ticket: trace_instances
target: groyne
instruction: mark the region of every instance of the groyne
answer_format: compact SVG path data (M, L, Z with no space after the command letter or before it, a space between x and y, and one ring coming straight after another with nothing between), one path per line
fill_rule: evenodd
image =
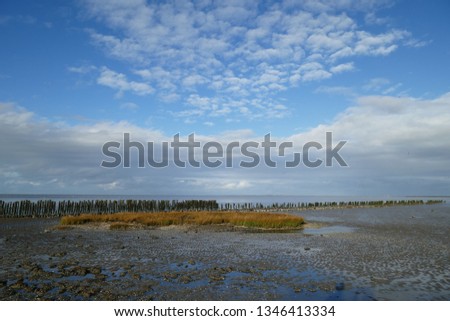
M5 218L58 217L69 215L79 215L83 213L92 214L109 214L121 212L148 212L175 211L198 211L221 210L270 211L315 209L361 207L376 207L389 206L418 205L443 203L443 200L394 200L362 201L336 202L290 202L266 204L258 203L219 203L215 200L105 200L86 200L76 201L64 200L60 201L48 200L40 200L36 201L22 200L21 201L9 202L0 201L0 217Z

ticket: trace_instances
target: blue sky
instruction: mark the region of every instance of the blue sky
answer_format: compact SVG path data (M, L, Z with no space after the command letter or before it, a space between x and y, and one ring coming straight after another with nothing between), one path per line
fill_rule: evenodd
M450 44L448 40L450 4L446 1L365 0L357 1L203 1L79 1L2 1L0 8L0 126L2 152L0 156L0 193L64 193L175 194L408 195L448 194L450 179L448 164L450 125ZM323 142L326 131L332 131L335 139L348 141L343 151L349 167L276 169L259 166L253 169L231 168L131 168L104 169L99 166L102 159L101 148L106 141L120 140L124 131L143 143L168 141L177 133L186 136L193 132L202 142L261 141L268 132L279 142L290 141L297 147L309 141Z

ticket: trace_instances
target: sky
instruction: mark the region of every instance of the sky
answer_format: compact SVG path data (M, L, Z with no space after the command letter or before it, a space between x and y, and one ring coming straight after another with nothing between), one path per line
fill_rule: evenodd
M53 194L206 195L356 195L374 196L449 195L450 187L450 21L450 3L445 0L423 1L419 0L253 1L151 1L139 0L11 1L0 2L0 194ZM152 142L157 156L164 142L172 142L177 133L183 142L193 133L200 146L193 155L201 161L204 144L215 141L225 148L232 142L258 144L247 150L261 161L251 169L240 165L255 159L236 151L229 156L232 166L225 166L225 157L221 166L176 166L172 149L166 167L138 166L138 148L131 149L130 167L105 168L100 164L114 160L103 152L104 143L118 142L121 147L108 149L124 158L124 133L129 133L131 141L143 143L147 159L147 143ZM271 156L277 166L271 167L264 163L263 138L269 134L276 146L270 151L275 153L283 142L292 143L284 154ZM303 161L304 146L311 142L319 143L323 148L311 147L308 160L324 160L319 166L312 168L301 162L298 166L286 167L286 161L292 161L297 153ZM327 167L325 155L343 141L339 153L346 166L334 159ZM326 149L326 132L334 137L330 149ZM187 148L179 156L187 161Z

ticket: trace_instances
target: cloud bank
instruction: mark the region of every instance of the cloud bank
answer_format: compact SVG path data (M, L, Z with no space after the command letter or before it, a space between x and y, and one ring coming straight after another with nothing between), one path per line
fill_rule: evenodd
M226 194L351 195L391 195L408 194L413 195L447 194L450 181L450 169L448 165L450 149L450 92L437 98L428 100L409 97L367 96L357 98L353 104L328 124L321 124L307 131L273 139L277 141L292 141L297 147L311 140L324 144L325 132L331 131L335 140L348 140L341 153L350 167L288 168L268 168L263 165L251 169L239 168L177 168L173 166L163 169L145 168L139 169L136 162L132 168L105 169L99 166L105 158L100 151L104 142L115 140L122 141L124 131L130 133L134 141L159 143L171 140L173 134L139 127L128 122L99 122L88 125L70 125L41 118L24 108L11 103L0 103L0 141L3 151L0 155L0 193L95 193L189 195ZM264 137L256 137L250 129L207 136L196 132L196 138L202 142L215 141L226 143L235 140L254 140L260 143Z

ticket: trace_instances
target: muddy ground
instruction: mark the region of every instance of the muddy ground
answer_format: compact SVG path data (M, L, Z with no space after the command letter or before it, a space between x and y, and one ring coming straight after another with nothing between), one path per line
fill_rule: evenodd
M308 222L304 230L287 233L257 233L218 228L173 227L158 229L109 230L105 226L56 229L58 219L0 219L0 300L450 300L449 246L450 242L450 205L439 205L304 211L300 213Z

